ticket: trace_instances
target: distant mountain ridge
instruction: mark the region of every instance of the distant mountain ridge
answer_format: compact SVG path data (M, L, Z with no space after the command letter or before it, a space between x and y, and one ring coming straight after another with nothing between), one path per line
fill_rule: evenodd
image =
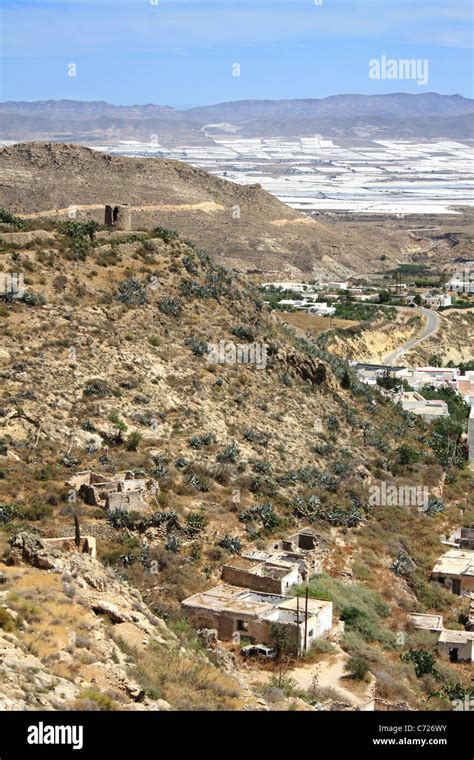
M386 95L344 94L315 99L273 100L250 100L234 101L182 110L154 104L119 106L102 101L49 100L32 102L16 101L0 103L0 138L17 140L38 139L49 139L61 141L90 141L130 139L149 141L158 129L165 144L188 141L205 143L208 138L204 130L208 124L228 124L242 137L304 135L318 133L330 136L357 136L414 139L472 139L474 135L473 121L474 100L457 95L395 93Z
M305 118L313 116L340 117L345 118L358 115L392 116L396 117L422 115L453 115L464 114L474 111L474 100L455 94L447 96L434 93L409 94L405 93L382 95L344 94L317 99L249 100L232 101L180 110L167 106L152 104L123 106L111 104L105 101L50 100L40 101L11 101L0 103L0 113L12 113L50 118L85 120L103 116L135 119L140 118L186 119L201 122L206 121L209 117L237 121L287 116Z

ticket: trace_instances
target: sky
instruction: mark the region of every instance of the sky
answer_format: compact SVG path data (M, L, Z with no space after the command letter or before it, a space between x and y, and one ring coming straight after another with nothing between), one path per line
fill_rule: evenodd
M472 49L473 23L472 0L19 0L1 0L1 47L0 100L42 100L53 99L102 100L123 105L155 103L181 108L242 99L318 98L345 93L435 92L473 96L473 64ZM385 79L383 67L378 79L369 77L370 61L383 58L395 60L412 59L425 63L427 77Z

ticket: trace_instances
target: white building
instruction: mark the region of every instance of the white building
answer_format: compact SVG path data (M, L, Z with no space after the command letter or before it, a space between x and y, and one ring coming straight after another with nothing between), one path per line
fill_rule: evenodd
M421 416L428 421L434 420L444 416L449 416L449 411L446 402L439 400L426 400L420 393L416 392L405 392L401 394L400 402L403 410Z
M325 283L324 282L323 287L336 289L337 290L347 290L350 284L346 281L329 281Z
M469 371L464 374L457 377L457 382L456 384L458 392L462 397L464 401L472 407L474 407L474 371Z
M333 316L336 312L336 308L328 305L326 302L322 302L310 306L308 309L308 314L323 316Z
M403 368L393 373L394 377L400 381L405 380L410 386L416 390L420 390L424 385L432 385L438 388L446 385L450 387L455 387L457 383L457 379L460 373L459 368L420 367L422 368Z
M315 286L309 283L301 283L288 281L286 282L276 282L264 283L261 287L265 290L272 290L289 291L301 293L308 292L315 290Z
M438 295L429 295L425 297L425 304L431 308L438 309L438 308L447 307L452 305L452 299L450 295L440 294Z
M474 663L474 632L451 630L445 630L442 631L438 640L438 655L443 658L448 660L453 663L462 662Z
M474 270L468 268L463 273L455 275L447 282L446 287L447 290L460 294L474 294Z

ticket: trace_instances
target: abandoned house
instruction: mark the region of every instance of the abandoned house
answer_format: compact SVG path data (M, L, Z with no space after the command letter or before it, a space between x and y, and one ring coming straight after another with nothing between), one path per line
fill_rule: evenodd
M277 554L273 554L257 551L235 557L222 567L222 580L226 583L250 589L269 593L284 594L289 587L302 581L299 563L295 561L286 561Z
M474 591L474 551L470 550L465 551L458 549L451 549L440 557L433 568L430 580L438 583L450 590L455 594L462 595L469 595L471 591Z
M410 622L415 629L427 630L433 632L441 632L443 629L443 615L413 613L409 617Z
M206 591L195 594L182 602L183 611L197 628L216 628L220 640L235 640L236 633L258 643L274 646L273 633L275 624L287 626L291 636L294 635L295 645L300 653L309 648L315 639L323 637L329 633L332 627L332 602L308 599L306 614L304 598L288 597L278 594L265 593L223 584Z
M459 532L459 535L456 536L455 541L461 550L474 550L474 528L462 527Z
M453 663L460 662L468 662L472 663L474 660L474 632L451 630L443 630L438 640L438 655L443 658Z
M89 536L85 536L81 537L79 546L76 545L75 537L68 536L68 537L47 538L43 539L45 544L53 548L58 548L64 551L79 552L77 553L89 554L92 558L96 558L97 553L95 537Z
M152 479L147 480L135 478L133 473L128 471L117 475L112 479L90 471L84 471L71 478L68 483L77 493L80 498L88 505L103 507L107 509L115 509L119 507L131 512L149 512L149 507L145 497L154 496L159 490L158 484Z
M300 581L305 581L312 575L322 571L322 555L329 549L329 542L311 528L306 528L286 538L282 539L273 545L273 549L277 551L280 559L289 562L298 562L300 569Z

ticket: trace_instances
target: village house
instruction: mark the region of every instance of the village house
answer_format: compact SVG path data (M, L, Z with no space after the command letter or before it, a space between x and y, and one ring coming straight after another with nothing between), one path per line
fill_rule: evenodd
M222 569L222 580L226 583L250 589L269 593L284 594L289 587L302 581L299 565L297 561L286 561L278 555L255 552L257 553L238 556L229 561Z
M314 286L308 283L301 283L288 281L286 282L274 282L266 283L262 284L262 289L266 290L289 291L297 293L302 293L314 290Z
M322 284L323 288L329 288L337 290L347 290L349 286L349 285L348 281L329 281Z
M408 368L400 368L392 374L396 379L401 381L405 380L415 391L419 391L426 385L432 385L438 388L445 386L456 388L457 379L460 372L458 368L420 367L422 368Z
M235 641L243 636L257 643L275 646L274 636L275 626L281 625L287 628L290 640L294 636L295 647L300 654L312 645L313 641L328 634L332 627L332 603L327 601L308 599L305 611L305 599L255 591L230 585L221 584L207 591L195 594L182 602L182 610L191 622L198 628L216 628L220 639L224 641Z
M474 589L474 551L469 550L451 549L438 559L433 568L430 581L439 583L454 593L460 595L469 595Z
M448 659L451 663L464 662L472 663L474 660L474 631L443 630L438 640L438 655L444 659Z
M427 295L424 300L425 304L430 308L435 309L451 306L452 300L450 295L440 294L436 294L432 295Z
M427 400L419 393L414 391L412 392L403 392L400 396L399 401L403 410L423 417L426 421L431 421L443 416L449 416L449 411L447 403L441 400Z
M310 306L308 309L308 314L323 316L333 316L336 312L336 308L332 306L328 306L327 302L322 302Z
M468 371L463 375L459 375L457 378L457 389L458 393L462 396L463 400L472 407L474 404L474 371Z

